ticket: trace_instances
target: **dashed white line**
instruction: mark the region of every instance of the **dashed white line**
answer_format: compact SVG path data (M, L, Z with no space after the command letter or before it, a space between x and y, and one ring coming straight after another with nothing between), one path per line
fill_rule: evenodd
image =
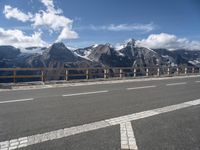
M136 145L136 140L134 134L131 122L128 122L120 124L120 128L121 140L121 149L126 150L124 149L131 150L138 150L137 143Z
M170 86L183 85L188 84L185 82L180 82L178 83L174 83L166 84L166 86Z
M77 96L84 95L88 95L93 94L106 93L110 91L105 90L103 91L99 91L87 92L81 93L67 94L61 96L66 97Z
M127 90L136 90L141 89L154 88L158 86L153 85L151 86L147 86L137 87L127 88Z
M0 101L0 104L13 103L20 102L29 101L33 101L34 99L35 98L31 98L27 99L23 99L13 100L4 101Z
M149 117L157 115L168 112L170 112L181 109L186 108L193 106L200 105L200 98L196 100L190 101L174 105L164 107L155 109L127 115L119 117L104 120L87 124L82 125L68 128L61 129L45 133L40 133L36 135L32 135L27 137L23 137L6 141L0 142L0 150L7 149L16 149L20 147L25 147L30 145L37 144L47 141L58 139L70 136L77 134L83 133L111 126L125 123L140 119ZM15 145L13 148L13 143L15 143ZM130 130L129 126L128 129Z

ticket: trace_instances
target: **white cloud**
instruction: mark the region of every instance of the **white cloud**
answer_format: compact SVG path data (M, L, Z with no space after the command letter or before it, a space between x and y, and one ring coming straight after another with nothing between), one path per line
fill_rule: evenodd
M48 44L41 39L41 34L40 32L36 32L29 36L27 35L25 35L25 33L19 30L6 30L2 28L0 28L0 45L11 45L17 47L25 47L36 46L40 46L40 47L48 45Z
M138 30L146 32L149 32L155 29L155 25L152 23L148 24L125 24L115 25L113 24L107 27L107 30L114 31L133 31Z
M6 18L8 19L13 18L23 22L27 22L28 21L32 18L32 14L30 13L26 14L21 11L17 8L13 8L9 5L5 5L4 8L3 14L4 13Z
M42 26L49 27L47 28L51 29L55 31L58 31L66 27L68 27L68 28L72 26L73 21L68 18L67 18L63 16L58 15L53 12L47 12L43 11L39 13L37 13L35 14L34 21L34 27L38 27Z
M47 7L47 11L50 12L58 14L61 14L62 12L62 10L60 9L55 9L55 7L53 1L54 0L41 0L42 3Z
M142 46L152 48L165 48L170 50L183 49L189 49L193 50L197 49L200 50L200 41L191 41L185 38L179 38L176 36L171 34L163 33L159 33L161 34L156 34L148 35L150 36L146 39L143 39L136 42L137 47L138 46Z
M152 23L148 23L150 24L120 24L116 25L114 24L106 25L98 26L92 25L85 27L81 27L78 29L82 29L97 30L97 31L100 30L116 31L136 31L149 32L155 30L157 26Z
M63 28L63 29L58 38L57 37L57 42L61 41L65 39L77 39L79 37L77 33L73 31L71 31L71 30L67 28Z
M54 5L53 0L39 0L46 6L46 10L40 10L36 13L35 14L27 13L27 14L23 12L17 8L12 8L11 6L7 5L5 5L4 10L5 17L9 19L12 18L14 18L20 21L25 22L30 22L31 24L34 28L35 29L41 30L42 29L48 29L51 35L54 32L59 34L58 38L55 40L57 41L59 40L72 39L78 38L78 33L76 33L72 28L73 22L74 21L64 16L61 9L56 9Z
M42 26L49 28L50 32L52 33L51 29L52 30L57 32L61 32L60 33L56 41L59 41L67 39L73 39L78 38L78 33L72 30L73 20L70 19L62 15L62 10L58 9L55 9L55 7L53 3L53 0L41 0L41 1L47 8L47 10L45 11L40 11L37 13L35 15L33 19L33 26L37 28L40 27L44 27Z
M54 7L53 0L41 0L42 3L47 7Z

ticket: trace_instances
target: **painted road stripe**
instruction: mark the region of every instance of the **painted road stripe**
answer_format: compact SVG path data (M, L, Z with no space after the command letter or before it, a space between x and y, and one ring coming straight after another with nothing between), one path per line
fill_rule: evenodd
M195 81L196 83L200 83L200 81Z
M138 87L127 88L127 90L134 90L141 89L154 88L158 86L152 85L152 86L148 86Z
M63 95L61 96L65 97L77 96L84 95L96 94L101 93L105 93L110 92L106 90L104 91L98 91L90 92L78 93L70 94Z
M19 102L29 101L33 101L34 99L35 98L31 98L27 99L23 99L13 100L4 101L0 101L0 104L12 103Z
M128 122L120 124L120 128L121 142L121 149L126 150L126 149L129 150L138 150L137 143L136 145L136 140L134 134L131 122Z
M166 86L170 86L183 85L188 83L185 82L182 82L178 83L174 83L166 84Z
M200 105L200 98L196 100L190 101L178 104L168 106L151 110L143 111L144 112L135 113L119 117L104 120L87 124L82 125L68 128L61 129L45 133L40 133L36 135L32 135L27 137L21 137L17 139L14 139L6 141L0 142L0 150L7 149L16 149L20 147L25 147L30 145L37 144L47 141L63 138L78 134L103 128L121 124L129 122L136 120L153 116L158 115L164 113L170 112L193 106Z

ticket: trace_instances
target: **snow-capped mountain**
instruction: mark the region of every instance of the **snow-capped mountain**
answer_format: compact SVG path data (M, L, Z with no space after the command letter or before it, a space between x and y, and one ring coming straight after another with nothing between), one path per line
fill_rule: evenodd
M109 44L105 44L93 45L89 47L72 50L68 49L63 43L55 43L51 46L47 48L31 47L23 49L19 49L11 46L0 46L0 65L7 68L11 67L51 67L58 68L66 66L67 67L93 67L97 66L120 67L132 67L136 66L141 67L166 66L188 65L195 66L199 66L200 62L200 51L180 50L170 51L166 49L151 49L143 47L139 47L135 44L135 40L131 39L117 48Z

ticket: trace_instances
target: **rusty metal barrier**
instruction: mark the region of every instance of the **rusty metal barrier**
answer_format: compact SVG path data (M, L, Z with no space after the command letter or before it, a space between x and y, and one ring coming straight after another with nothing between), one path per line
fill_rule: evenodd
M100 78L108 79L109 78L120 78L120 79L128 77L130 78L143 77L149 77L170 76L187 75L200 74L200 68L194 67L182 66L178 66L176 67L123 67L119 67L111 68L107 67L103 68L0 68L0 83L7 82L11 82L15 83L19 82L36 81L41 81L43 82L51 80L66 80L66 81L79 79L80 80L84 79L85 80Z

